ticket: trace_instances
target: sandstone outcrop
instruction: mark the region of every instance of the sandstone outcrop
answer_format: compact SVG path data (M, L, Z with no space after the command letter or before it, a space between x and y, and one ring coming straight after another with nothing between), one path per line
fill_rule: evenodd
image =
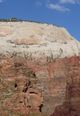
M40 24L32 22L26 22L22 21L24 22L0 22L0 116L79 116L80 114L80 43L69 34L66 29L52 25L44 24Z

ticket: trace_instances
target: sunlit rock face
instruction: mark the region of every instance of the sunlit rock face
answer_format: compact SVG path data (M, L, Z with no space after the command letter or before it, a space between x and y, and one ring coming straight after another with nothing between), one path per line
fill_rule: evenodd
M69 34L66 30L66 29L52 25L45 24L30 22L0 22L0 116L79 116L80 112L80 43Z

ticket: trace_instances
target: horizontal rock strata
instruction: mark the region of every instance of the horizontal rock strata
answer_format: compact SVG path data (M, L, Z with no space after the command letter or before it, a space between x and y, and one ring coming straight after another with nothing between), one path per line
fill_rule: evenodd
M80 43L76 40L63 28L52 25L44 24L40 24L32 22L0 22L0 76L0 116L79 116L80 112Z

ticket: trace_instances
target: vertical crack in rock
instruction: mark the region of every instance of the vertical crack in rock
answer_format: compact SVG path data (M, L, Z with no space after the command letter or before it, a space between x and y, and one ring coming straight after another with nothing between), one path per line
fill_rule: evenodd
M14 86L15 86L16 89L17 87L17 83L16 82Z
M42 112L42 109L43 105L42 103L39 107L39 111Z
M26 93L31 86L31 82L29 80L28 83L25 84L23 90L24 93Z

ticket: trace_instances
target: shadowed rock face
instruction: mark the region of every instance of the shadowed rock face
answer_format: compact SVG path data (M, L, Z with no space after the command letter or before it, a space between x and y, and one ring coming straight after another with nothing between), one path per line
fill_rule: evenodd
M79 116L80 112L80 53L80 46L79 42L69 35L69 34L65 29L58 27L50 25L45 24L41 24L26 22L9 22L7 23L3 22L5 23L0 23L0 43L1 41L0 46L1 47L0 52L0 116L54 116Z
M65 96L65 99L62 105L60 105L56 107L54 113L50 116L80 116L80 56L79 58L75 57L68 59L68 63L67 61L68 64L66 65L68 73L67 71L67 75L66 88Z

